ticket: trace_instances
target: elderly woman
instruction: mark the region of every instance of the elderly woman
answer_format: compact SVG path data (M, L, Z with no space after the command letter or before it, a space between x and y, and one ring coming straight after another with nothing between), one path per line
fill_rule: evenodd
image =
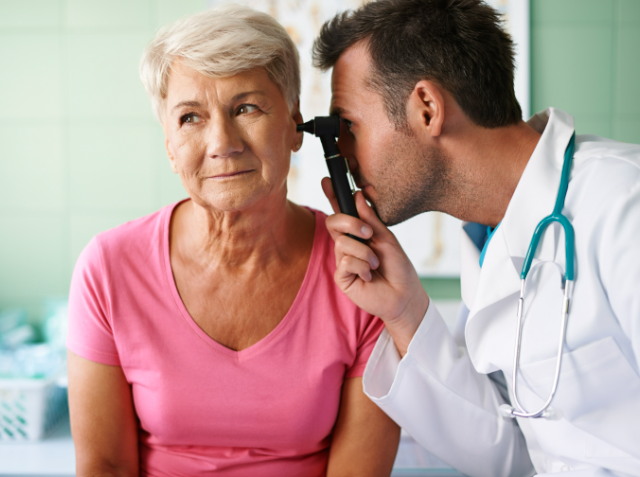
M389 476L400 436L397 426L364 396L361 381L365 363L383 326L377 319L356 308L332 283L335 267L332 242L325 227L325 215L286 201L290 153L299 149L303 138L294 125L302 120L298 107L299 71L297 51L284 29L268 15L233 5L192 16L160 31L144 53L140 73L164 130L166 149L173 171L178 174L190 198L96 236L85 249L76 265L70 293L69 384L72 429L77 454L77 476L133 475L310 476Z

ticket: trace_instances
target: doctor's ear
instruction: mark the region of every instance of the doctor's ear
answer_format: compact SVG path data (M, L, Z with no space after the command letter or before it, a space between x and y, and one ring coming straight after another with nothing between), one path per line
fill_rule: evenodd
M420 80L415 86L409 97L407 104L407 117L411 125L419 131L423 131L433 137L440 136L444 122L445 108L445 96L441 86L431 81L425 80Z

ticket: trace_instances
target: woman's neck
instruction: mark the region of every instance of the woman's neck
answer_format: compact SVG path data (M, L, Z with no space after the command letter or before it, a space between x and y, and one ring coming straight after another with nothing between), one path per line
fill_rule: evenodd
M172 239L172 246L182 259L206 268L251 269L264 267L275 261L284 262L294 258L298 249L305 248L313 234L313 214L307 210L289 202L284 195L263 201L258 205L243 211L225 212L208 209L191 200L181 204L175 209L171 227Z

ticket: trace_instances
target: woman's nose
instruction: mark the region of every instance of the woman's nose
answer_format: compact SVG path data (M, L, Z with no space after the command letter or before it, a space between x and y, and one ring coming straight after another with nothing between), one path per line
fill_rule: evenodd
M242 152L244 148L244 144L239 133L229 120L215 118L210 121L207 133L207 156L212 158L219 157L229 157Z

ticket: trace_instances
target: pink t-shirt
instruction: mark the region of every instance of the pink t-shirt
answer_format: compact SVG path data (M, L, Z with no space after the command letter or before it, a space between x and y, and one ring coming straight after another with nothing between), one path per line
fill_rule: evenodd
M212 340L190 317L177 292L170 265L168 231L174 205L96 236L83 251L76 265L70 290L68 349L93 362L121 366L132 390L139 426L141 475L155 476L200 475L241 476L320 476L325 474L332 431L338 413L343 379L362 375L367 360L383 327L379 320L356 307L333 283L335 263L332 241L325 227L325 215L315 210L316 224L312 253L303 283L289 312L270 334L249 348L236 352Z

